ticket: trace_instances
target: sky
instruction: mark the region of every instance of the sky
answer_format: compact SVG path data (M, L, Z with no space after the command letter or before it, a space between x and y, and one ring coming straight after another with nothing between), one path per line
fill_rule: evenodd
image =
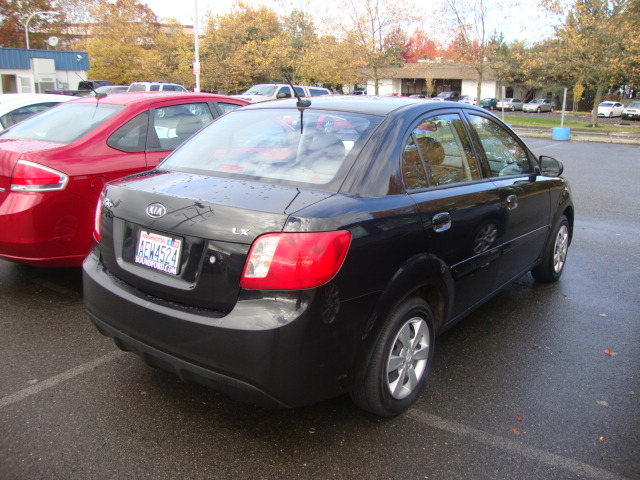
M506 22L501 16L492 14L491 19L502 29L507 41L521 40L531 43L538 41L553 34L554 19L552 15L545 12L537 7L538 2L533 0L522 0L518 2L506 2L507 5L511 5L512 10ZM187 0L183 3L172 0L142 0L150 7L159 18L175 18L183 24L188 25L194 25L196 1L197 5L200 30L203 26L206 13L217 15L229 13L235 0ZM307 11L311 8L315 16L318 12L315 7L309 7L318 4L313 0L242 0L246 3L255 7L262 5L268 6L281 15L290 12L293 7ZM426 23L433 15L434 6L438 1L421 1L418 5L426 5L424 16ZM332 3L334 9L341 3ZM496 2L502 2L502 0L488 0ZM175 8L178 3L182 8Z

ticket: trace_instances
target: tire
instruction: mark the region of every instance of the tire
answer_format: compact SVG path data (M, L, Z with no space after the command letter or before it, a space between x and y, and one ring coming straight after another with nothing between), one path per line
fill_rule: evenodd
M541 113L541 109L539 106L537 109L537 113Z
M531 271L532 275L537 281L545 283L551 283L557 281L560 277L563 271L566 261L570 239L570 232L569 223L565 215L561 215L545 249L542 262Z
M363 378L356 382L350 394L354 403L364 410L383 417L395 416L403 412L415 403L430 371L433 355L434 337L433 314L428 304L419 297L410 297L400 303L386 319L374 345L370 360Z
M515 112L516 110L514 106L511 107L511 112Z

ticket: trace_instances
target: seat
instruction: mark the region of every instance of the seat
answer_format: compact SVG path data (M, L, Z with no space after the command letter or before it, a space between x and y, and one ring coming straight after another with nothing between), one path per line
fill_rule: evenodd
M445 150L440 142L430 137L422 137L418 139L418 144L423 154L427 168L429 177L429 182L431 186L446 185L463 181L464 173L461 168L450 165L445 165Z
M317 133L307 140L307 145L304 151L304 158L301 159L307 167L314 171L330 175L335 174L340 167L346 155L346 149L344 144L340 138L332 134L323 134Z

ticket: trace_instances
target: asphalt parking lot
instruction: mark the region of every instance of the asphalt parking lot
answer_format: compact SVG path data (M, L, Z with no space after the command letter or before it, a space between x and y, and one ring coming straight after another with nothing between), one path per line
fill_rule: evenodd
M418 404L400 417L382 420L356 409L346 397L295 410L268 410L240 404L204 387L186 384L167 373L147 367L137 356L121 352L91 325L83 310L80 269L37 269L0 261L0 343L3 373L0 389L0 478L9 480L134 479L552 479L640 479L640 146L529 139L534 152L562 158L576 201L575 236L563 277L556 285L539 285L528 274L436 340L434 369Z

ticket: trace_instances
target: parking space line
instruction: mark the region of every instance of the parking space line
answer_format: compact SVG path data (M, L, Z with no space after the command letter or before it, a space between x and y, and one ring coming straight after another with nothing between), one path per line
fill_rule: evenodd
M83 374L99 366L114 360L126 354L125 352L117 350L113 352L78 366L14 393L6 396L0 399L0 409L25 399L42 391L55 386L63 382Z
M414 408L404 414L427 426L453 433L507 452L526 457L546 464L550 466L563 469L571 472L581 478L588 478L596 480L631 480L626 477L607 471L579 461L564 457L502 437L490 434L459 423L447 420L437 416L419 411Z

